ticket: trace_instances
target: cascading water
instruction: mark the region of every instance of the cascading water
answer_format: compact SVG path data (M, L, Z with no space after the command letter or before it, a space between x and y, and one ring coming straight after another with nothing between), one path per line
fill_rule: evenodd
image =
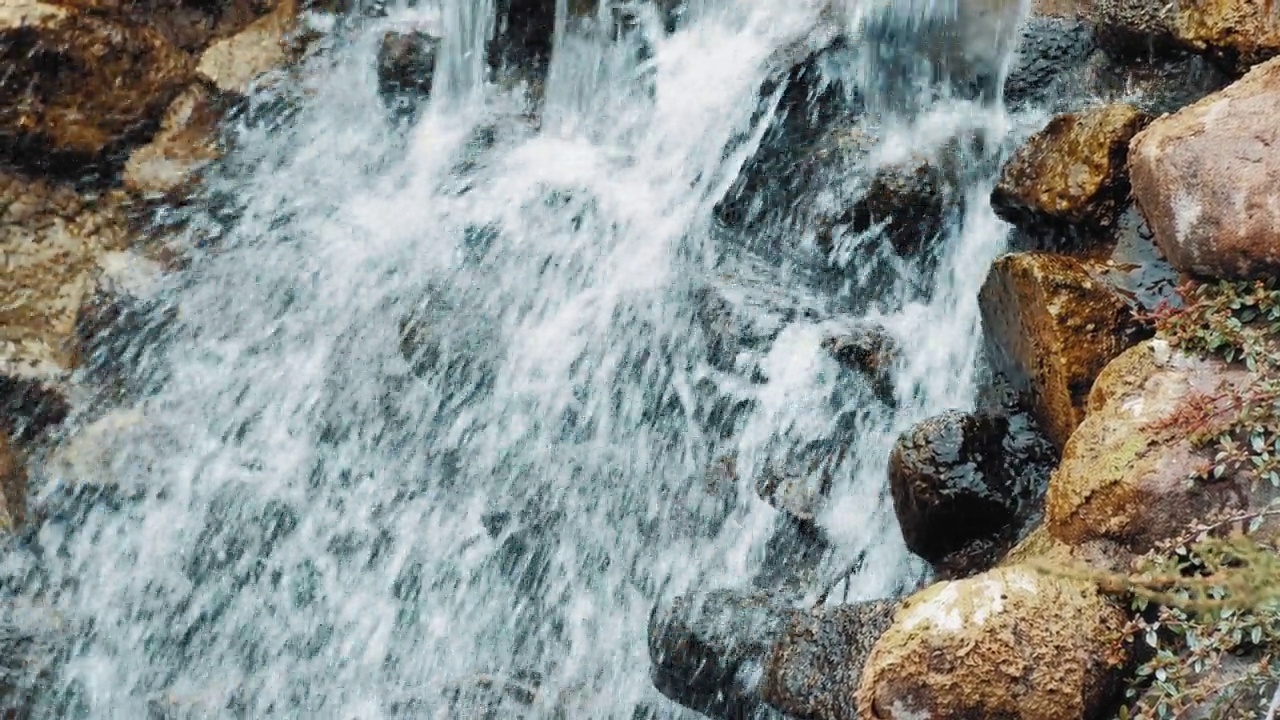
M110 415L51 451L33 485L45 522L5 567L6 585L20 606L45 615L63 641L29 702L40 717L552 717L585 718L685 717L649 681L644 629L653 603L691 589L747 586L765 570L781 515L755 495L753 477L811 448L847 444L828 461L831 501L817 519L834 548L812 569L809 598L858 557L848 597L898 593L922 574L898 538L885 487L885 461L895 435L930 412L972 404L978 353L977 288L1005 233L986 205L986 180L968 186L964 217L949 226L932 277L906 262L887 286L836 262L836 285L811 282L805 263L750 252L751 241L719 229L712 212L758 143L771 116L757 112L777 52L811 30L821 7L792 0L717 0L691 5L676 33L649 28L643 54L635 37L560 36L534 122L523 89L482 82L491 3L448 0L362 25L298 72L296 112L277 122L241 122L233 156L208 181L186 224L192 264L153 289L154 323L110 351L133 358L122 382L135 390L123 407L87 404L80 420ZM381 28L413 16L439 23L443 38L434 95L409 130L389 124L377 97L372 63ZM823 332L843 321L868 318L884 325L907 348L887 404L819 347ZM715 364L698 307L712 281L738 297L765 341ZM991 117L941 111L884 137L881 160ZM729 457L733 472L709 472Z

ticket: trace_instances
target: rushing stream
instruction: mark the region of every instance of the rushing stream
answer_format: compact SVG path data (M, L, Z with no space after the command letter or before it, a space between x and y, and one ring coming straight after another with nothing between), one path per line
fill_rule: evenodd
M2 568L16 612L41 618L49 657L30 697L37 717L598 718L693 717L657 693L649 681L644 629L654 603L695 588L747 587L776 569L775 539L786 518L756 495L754 478L771 466L808 462L823 447L831 499L816 518L831 548L810 568L809 598L860 558L844 596L875 597L904 591L923 575L898 536L885 485L885 461L896 434L932 412L973 405L980 363L977 290L1006 233L986 204L990 179L974 179L926 274L908 260L871 274L839 246L827 258L799 235L791 245L722 228L713 211L759 143L772 114L768 89L778 51L810 32L820 8L798 0L708 0L690 5L674 34L644 26L622 38L560 35L535 116L526 86L483 79L490 2L451 0L334 30L329 49L257 96L232 132L236 149L179 219L193 260L148 290L149 316L108 351L121 360L119 404L89 400L31 482L44 521ZM384 28L409 21L437 23L444 37L433 96L410 124L393 124L378 97L373 60ZM826 331L865 318L885 326L906 349L888 402L820 347ZM1004 115L961 103L885 133L876 162L935 144L964 126L1003 127ZM754 337L725 362L700 315L709 288L749 322Z

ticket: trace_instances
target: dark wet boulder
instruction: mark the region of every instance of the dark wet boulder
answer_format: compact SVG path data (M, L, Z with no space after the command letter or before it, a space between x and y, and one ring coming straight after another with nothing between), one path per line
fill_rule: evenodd
M968 574L993 562L1002 550L1007 549L1024 529L1034 511L1034 499L1041 495L1057 457L1053 449L1023 414L989 410L970 412L952 410L920 422L899 437L889 458L889 483L895 511L907 547L946 574Z
M389 30L382 37L376 60L379 93L384 103L398 115L411 114L413 107L430 95L440 38L423 29Z
M797 613L774 596L723 590L678 597L670 605L655 607L649 620L648 639L652 682L662 694L680 704L710 717L728 720L769 716L769 710L760 697L760 685L764 675L765 659Z
M1014 109L1061 106L1084 79L1088 62L1096 47L1093 31L1087 22L1076 18L1040 16L1029 18L1024 26L1022 42L1005 84L1004 100Z
M794 616L766 657L761 694L765 702L796 720L853 720L856 716L855 694L859 684L864 663L876 641L889 626L900 603L894 600L872 600L847 605L821 606Z

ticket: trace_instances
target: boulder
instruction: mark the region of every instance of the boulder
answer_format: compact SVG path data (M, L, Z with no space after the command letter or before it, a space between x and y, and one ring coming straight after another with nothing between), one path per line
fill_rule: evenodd
M1063 7L1047 8L1027 19L1024 25L1019 51L1012 60L1005 86L1004 97L1006 104L1015 109L1034 108L1059 108L1070 98L1077 95L1072 91L1086 79L1087 63L1097 49L1091 24L1076 16L1079 4L1073 0L1052 0L1051 4Z
M856 324L824 336L822 346L841 364L866 378L876 395L883 401L890 404L894 403L894 370L901 356L901 349L898 341L882 326L866 324Z
M1081 224L1091 226L1111 226L1128 196L1127 153L1130 140L1150 119L1131 104L1113 104L1057 116L1016 151L1005 167L991 197L992 207L1000 217L1022 227L1058 224Z
M167 109L161 121L161 127L150 143L134 150L125 165L123 175L123 185L129 191L150 197L171 195L187 189L201 168L220 157L220 151L217 134L222 109L212 90L201 82L188 87Z
M949 573L969 573L994 559L993 555L1016 539L1026 511L1025 504L1043 487L1057 457L1052 447L1031 427L1025 415L1009 415L991 411L968 412L953 410L920 422L899 436L889 457L889 484L899 525L909 550Z
M689 708L713 718L735 719L752 717L763 708L760 691L766 657L798 613L768 594L745 594L726 590L679 597L667 607L655 606L647 628L652 682L663 695Z
M379 93L386 104L399 113L409 114L415 104L430 96L440 38L424 29L406 30L388 30L382 37L376 61Z
M1216 3L1202 2L1165 3L1160 0L1093 0L1091 14L1099 29L1100 40L1116 54L1147 54L1152 49L1183 49L1223 58L1242 69L1280 53L1280 29L1274 4L1268 0L1225 0Z
M123 249L128 242L128 222L117 195L81 196L69 188L0 172L0 247L10 271L0 276L0 402L6 406L0 416L36 426L59 421L66 410L62 389L70 371L80 363L80 337L78 324L83 306L93 296L102 257L109 251Z
M27 476L25 457L14 444L7 433L0 432L0 531L13 532L24 523L26 515Z
M189 83L193 69L192 58L153 29L135 25L117 24L89 12L32 0L14 0L0 6L0 66L7 68L0 76L0 141L10 153L30 146L78 156L97 156L145 132L182 88Z
M1280 125L1274 121L1280 110L1280 58L1258 66L1233 85L1151 125L1133 138L1129 154L1133 192L1155 235L1156 241L1175 268L1185 273L1231 279L1270 277L1280 266L1280 203L1275 202L1275 189L1280 181L1280 158L1273 149L1280 146Z
M765 658L761 695L764 701L794 720L853 720L857 718L854 698L866 658L874 644L887 628L900 602L893 600L871 600L847 605L821 606L794 616Z
M256 20L239 32L216 42L209 46L200 57L196 70L198 76L221 91L236 95L247 95L254 81L263 74L284 66L293 54L289 36L297 24L297 4L295 0L281 0L272 12Z
M891 719L924 718L936 719L1001 718L1007 720L1085 720L1098 717L1119 689L1117 666L1123 664L1124 650L1118 636L1127 616L1089 585L1053 576L1024 566L999 567L970 579L937 583L907 599L866 660L857 696L859 718Z
M273 0L219 0L215 3L203 0L96 0L48 0L55 5L88 11L116 22L128 24L142 24L154 28L172 44L189 52L197 52L214 40L234 34L271 10L274 4Z
M1108 362L1140 339L1141 330L1125 301L1109 286L1091 277L1088 267L1079 260L1065 256L1039 252L1011 253L995 260L980 291L979 300L989 360L1020 391L1026 393L1035 418L1055 446L1061 448L1083 418L1085 402L1095 377Z
M1249 387L1254 378L1247 370L1215 359L1198 358L1173 350L1164 340L1150 340L1121 354L1100 374L1088 400L1088 415L1064 448L1062 462L1052 475L1046 499L1046 527L1055 538L1071 544L1103 539L1138 554L1184 532L1193 523L1220 513L1262 507L1274 498L1277 490L1245 473L1230 473L1211 481L1193 479L1210 471L1212 454L1195 446L1190 438L1208 420L1203 416L1217 406L1229 413L1230 396Z

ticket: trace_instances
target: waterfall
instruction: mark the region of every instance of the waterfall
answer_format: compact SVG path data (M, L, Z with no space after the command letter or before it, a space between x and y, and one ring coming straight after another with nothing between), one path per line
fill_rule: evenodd
M32 705L36 717L692 718L651 688L644 628L654 602L698 588L745 587L765 570L782 516L756 495L754 480L768 465L845 438L851 444L830 463L830 501L817 518L831 548L812 572L820 585L860 557L843 596L876 597L903 591L924 573L898 537L884 471L895 436L930 413L973 405L979 364L978 287L1006 232L987 206L990 177L967 181L963 213L946 226L935 263L895 265L896 281L872 281L855 260L828 263L817 281L805 242L778 254L720 226L713 212L774 119L778 52L813 30L824 7L808 0L707 0L690 4L675 33L642 17L635 32L562 34L541 87L485 80L485 45L494 30L490 0L447 0L344 26L331 51L308 59L292 81L260 91L228 130L236 146L179 219L192 260L145 297L151 320L112 351L128 354L124 400L86 402L32 477L33 501L48 518L4 567L4 588L24 606L46 612L62 641ZM443 35L433 96L410 125L392 122L379 100L373 62L382 31L408 18L432 17ZM822 335L843 320L880 323L905 347L889 404L852 379L821 346ZM710 361L712 339L698 315L709 282L732 294L766 339L727 365ZM876 163L1002 119L960 103L886 130ZM712 472L724 458L735 458L733 473Z

